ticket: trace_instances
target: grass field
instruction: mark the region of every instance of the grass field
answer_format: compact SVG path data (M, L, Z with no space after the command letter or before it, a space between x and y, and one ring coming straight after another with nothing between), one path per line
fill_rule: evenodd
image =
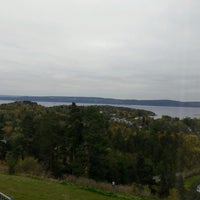
M57 181L53 180L45 180L26 177L20 176L13 176L2 174L0 174L0 192L2 192L9 196L13 196L15 200L125 200L152 200L149 198L144 198L128 196L115 194L111 194L98 191L85 188L82 188L78 186L67 184L62 184Z

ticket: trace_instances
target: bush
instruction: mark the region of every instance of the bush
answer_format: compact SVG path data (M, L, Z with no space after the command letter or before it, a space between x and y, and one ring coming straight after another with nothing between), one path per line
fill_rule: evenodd
M91 190L97 191L98 190L104 191L105 193L110 194L115 193L127 195L136 195L145 197L149 197L152 196L150 189L148 185L143 186L141 185L139 186L135 184L131 185L117 185L119 184L112 185L112 183L104 182L98 182L94 180L82 177L77 177L70 175L66 175L64 178L64 182L71 183L81 186L82 186Z
M5 162L5 161L0 160L0 173L4 173L8 171L8 168Z
M147 197L152 196L151 191L148 185L142 185L132 184L132 193L130 194L135 194L140 196L144 196Z
M16 171L17 173L21 173L33 175L39 176L37 175L43 175L44 173L44 172L41 166L38 162L38 160L32 157L26 157L26 158L22 160L23 159L18 160L16 167Z
M6 163L8 167L8 173L10 174L14 174L15 172L16 167L17 159L14 153L10 151L8 153L7 151L6 158Z
M170 188L169 195L166 200L180 200L180 196L178 190L174 188L172 188L171 190Z

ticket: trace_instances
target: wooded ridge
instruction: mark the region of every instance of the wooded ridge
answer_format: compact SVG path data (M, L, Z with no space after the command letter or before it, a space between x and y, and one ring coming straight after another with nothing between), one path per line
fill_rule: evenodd
M49 174L58 179L73 176L111 183L114 181L116 185L131 185L135 192L141 194L141 190L163 197L172 196L174 200L174 195L183 196L185 194L183 182L188 173L192 176L200 173L200 119L194 118L195 119L188 118L180 119L167 116L157 119L152 118L152 113L148 111L106 105L78 106L76 104L47 107L29 101L17 102L0 105L0 163L6 163L9 174L22 173L28 173L39 176L45 174Z
M200 102L196 101L191 102L187 102L171 100L146 100L126 99L117 99L111 98L91 97L82 97L62 96L22 96L4 95L0 95L0 100L22 101L28 101L47 102L65 102L72 103L70 102L80 103L99 104L104 104L123 105L138 105L157 106L161 106L180 107L200 107Z

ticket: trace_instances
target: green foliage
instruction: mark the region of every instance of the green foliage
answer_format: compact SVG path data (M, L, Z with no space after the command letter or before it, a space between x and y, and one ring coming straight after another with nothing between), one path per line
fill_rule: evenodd
M14 153L12 152L7 152L6 157L6 162L8 166L8 173L10 174L14 174L15 173L15 169L17 161L17 159Z
M187 177L184 183L184 187L186 191L185 194L187 200L196 200L200 199L200 193L196 191L197 187L198 184L199 186L200 180L200 175L196 175L188 178Z
M193 184L194 185L199 182L200 182L200 175L197 175L190 177L185 180L184 185L185 188L188 192L190 190L190 186L191 188Z
M172 188L171 190L170 188L169 195L166 199L167 200L180 200L180 198L178 190L174 188Z
M40 174L41 176L45 173L44 172L41 166L38 162L37 159L36 159L32 157L26 157L28 158L23 159L25 160L19 159L16 165L16 173L28 174L33 175L39 176Z
M199 168L200 158L200 119L191 119L187 118L182 120L165 116L159 119L154 119L149 117L152 113L145 111L137 110L126 108L106 106L78 106L74 103L68 106L44 107L31 102L17 102L13 103L0 105L0 138L5 138L7 142L0 145L1 154L0 158L7 161L9 173L14 173L16 169L21 172L36 173L39 171L39 163L45 171L55 177L61 178L67 174L80 177L91 178L97 181L105 181L110 182L114 181L118 184L127 184L146 185L150 191L164 197L171 195L170 192L174 188L178 191L184 193L183 186L183 180L178 180L176 174L185 174L192 173L195 168ZM156 182L154 177L157 177Z

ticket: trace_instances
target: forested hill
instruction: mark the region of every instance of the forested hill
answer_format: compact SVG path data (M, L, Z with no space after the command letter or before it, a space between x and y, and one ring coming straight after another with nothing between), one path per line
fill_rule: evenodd
M200 107L200 102L185 102L170 100L145 100L125 99L116 99L110 98L90 97L78 97L58 96L16 96L4 95L0 95L0 100L4 100L23 101L34 101L41 102L39 101L48 102L67 102L72 103L70 102L81 103L100 104L104 104L123 105L139 105L158 106L162 106L181 107Z
M106 105L82 106L78 106L74 103L66 105L47 107L29 101L17 102L0 105L0 170L2 163L6 163L7 171L11 174L21 174L28 173L32 175L42 176L46 174L59 179L72 176L85 178L103 182L112 183L113 181L118 185L130 185L132 189L130 191L134 194L141 194L141 190L149 194L155 194L160 197L165 198L173 194L180 195L185 194L183 182L186 176L196 175L200 173L200 119L196 118L194 119L188 118L180 119L167 116L157 119L152 118L152 113L148 111ZM169 199L179 199L173 196Z

